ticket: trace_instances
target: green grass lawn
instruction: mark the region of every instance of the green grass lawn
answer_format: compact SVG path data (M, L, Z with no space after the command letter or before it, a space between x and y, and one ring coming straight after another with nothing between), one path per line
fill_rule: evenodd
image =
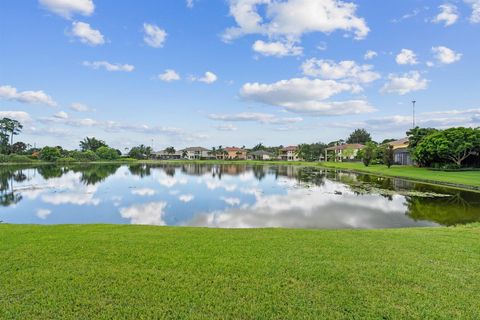
M132 226L34 226L0 225L0 319L103 319L190 318L203 319L226 318L249 319L282 318L337 319L400 319L478 319L480 312L480 225L467 227L357 231L330 231L269 229L235 230Z
M410 166L392 166L390 169L384 165L374 165L366 167L361 163L337 163L327 162L320 165L329 168L336 168L383 175L410 179L435 183L436 182L451 185L470 186L480 190L480 171L461 171L451 172L430 170L426 168L421 168Z

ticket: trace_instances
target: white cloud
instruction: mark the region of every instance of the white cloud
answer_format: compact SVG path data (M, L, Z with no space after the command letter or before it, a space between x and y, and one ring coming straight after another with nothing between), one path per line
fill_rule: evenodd
M148 188L139 188L131 191L131 192L133 195L146 196L152 196L156 194L156 191L152 189Z
M212 72L208 71L206 71L203 77L190 76L190 80L193 81L202 82L207 84L211 84L217 81L218 79L217 75Z
M0 111L0 118L4 118L4 117L16 120L22 123L29 122L31 121L31 117L30 116L27 112L21 111Z
M396 56L396 60L397 64L404 65L413 65L418 64L417 57L416 55L412 50L408 49L402 49L400 53Z
M229 124L222 124L214 127L218 130L221 131L237 131L238 129L237 127L232 124L228 123Z
M69 19L75 14L80 14L85 16L89 16L93 13L95 8L94 4L92 0L39 0L40 5L41 5L48 10L56 14L65 18Z
M459 17L458 10L456 6L455 5L446 3L447 4L440 5L439 7L440 13L431 21L434 23L444 23L445 27L450 26L456 23Z
M250 112L241 112L243 113L231 114L210 114L209 117L210 119L220 121L247 122L251 121L260 123L265 124L288 124L297 123L303 121L303 118L297 117L281 118L271 114Z
M74 21L72 24L72 28L71 32L73 36L79 38L80 42L93 46L101 45L105 43L104 37L99 30L91 28L90 24L82 22Z
M439 47L433 47L432 50L435 56L435 58L439 63L444 64L451 64L460 60L462 56L462 54L458 53L447 47L441 46L437 46Z
M144 42L148 45L155 48L159 48L163 47L166 40L167 34L167 32L156 25L152 24L144 23L143 26L145 35L144 36Z
M130 206L132 207L121 208L120 211L121 216L126 219L130 219L131 224L148 225L154 225L163 226L167 224L164 220L165 211L167 204L166 202L153 202L149 203L136 205Z
M255 0L229 0L230 11L230 15L235 19L237 26L229 28L224 32L223 37L224 41L230 41L241 36L251 34L259 34L266 35L270 37L278 37L287 39L298 42L303 34L313 32L331 33L338 30L349 32L354 34L357 39L364 39L370 31L364 19L356 16L356 4L349 2L333 0L289 0L285 1ZM263 17L261 12L260 7L264 7L265 17Z
M65 111L61 111L57 113L53 116L56 118L63 119L68 119L68 115Z
M184 194L186 195L181 195L177 198L182 202L187 203L193 201L195 197L193 195L189 194Z
M15 101L23 103L34 104L44 104L52 107L57 106L57 103L48 95L41 90L37 91L26 91L18 92L16 88L11 86L7 85L5 86L0 86L0 99Z
M186 0L186 4L187 8L188 8L192 9L194 6L195 0Z
M36 213L37 217L38 217L43 220L45 220L52 212L51 210L47 209L38 209Z
M472 13L470 17L470 22L473 23L480 23L480 0L465 0L465 3L469 4L472 8Z
M375 81L381 77L379 73L372 71L374 66L368 65L359 65L352 61L341 61L337 63L331 60L321 60L313 58L304 62L301 67L304 75L315 77L320 77L325 79L336 80L345 79L343 80L361 83L369 83Z
M84 61L83 64L85 67L89 67L96 70L102 68L103 68L108 71L113 72L119 71L120 72L130 72L134 71L135 67L133 65L125 64L113 64L106 61L95 61L91 62L87 61Z
M370 112L376 110L365 101L361 100L352 100L340 102L331 102L323 101L335 95L346 92L356 93L361 90L358 85L328 80L301 78L293 78L295 79L283 80L271 84L251 83L244 84L240 93L244 99L274 106L278 106L292 112L309 114L318 116L325 115L333 115L356 114Z
M164 73L158 75L158 78L163 81L166 82L170 82L177 81L181 79L180 75L174 70L170 69L166 69Z
M296 46L292 43L285 43L280 41L270 42L265 42L261 40L258 40L253 44L252 48L255 52L259 53L265 56L273 56L278 57L291 56L295 56L303 54L303 48L299 46Z
M87 105L80 103L73 103L70 105L70 109L71 109L78 112L86 112L90 110L90 109Z
M376 57L377 55L378 57L378 53L372 50L369 50L365 53L364 58L366 60L370 60Z
M390 74L388 78L389 80L383 87L380 92L387 93L396 93L402 95L412 92L426 89L428 86L428 80L424 79L418 71L412 71L401 75L395 74Z
M226 203L231 206L236 206L240 205L241 201L239 198L229 197L221 197L221 201L222 200Z

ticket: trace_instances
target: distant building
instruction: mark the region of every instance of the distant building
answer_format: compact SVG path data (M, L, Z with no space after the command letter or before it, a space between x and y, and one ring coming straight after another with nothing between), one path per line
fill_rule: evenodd
M226 152L223 156L223 159L234 160L246 160L247 158L247 150L243 149L244 148L231 147L227 147L223 150Z
M280 154L279 159L283 161L299 161L303 160L298 156L298 147L296 146L289 146L280 150Z
M413 165L413 162L411 158L410 152L408 148L409 144L409 140L408 138L404 138L399 140L395 141L389 143L389 145L393 147L394 153L394 161L396 164L403 165Z
M255 151L248 153L247 158L250 160L263 160L261 161L269 160L273 159L273 154L269 152L262 150L257 150L259 151Z
M325 160L331 159L335 162L352 161L357 157L359 151L366 147L362 144L342 144L336 146L330 147L325 149Z
M210 150L202 147L190 147L178 151L182 153L182 158L184 158L190 160L197 160L208 159L213 158L213 157Z
M157 159L164 160L177 160L182 159L182 154L181 150L175 151L175 153L170 153L165 150L161 150L153 153L153 157Z

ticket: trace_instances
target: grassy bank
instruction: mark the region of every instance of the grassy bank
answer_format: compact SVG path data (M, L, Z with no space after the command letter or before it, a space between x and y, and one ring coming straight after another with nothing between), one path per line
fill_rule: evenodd
M0 319L8 319L167 318L227 318L250 319L273 318L364 318L473 319L478 317L480 296L480 226L448 228L358 231L262 230L233 230L149 227L137 226L30 226L0 225Z
M393 166L389 169L384 165L374 165L367 167L360 163L335 163L329 162L327 163L321 163L322 166L329 168L334 168L346 170L351 170L359 172L364 172L374 174L397 177L432 183L438 183L460 187L472 187L475 189L480 189L480 171L463 171L451 172L430 170L426 168L421 168L410 166Z

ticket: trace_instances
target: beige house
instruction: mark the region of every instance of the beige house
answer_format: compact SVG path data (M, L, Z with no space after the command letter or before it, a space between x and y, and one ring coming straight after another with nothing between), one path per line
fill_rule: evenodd
M210 150L202 147L191 147L181 150L178 151L181 152L183 158L190 160L195 160L208 159L212 157L211 154Z
M328 161L328 159L332 159L334 162L353 161L357 156L359 151L363 149L365 146L361 144L343 144L331 147L325 149L325 161Z
M303 160L298 156L298 147L296 146L289 146L280 150L280 152L279 159L283 161L299 161Z
M408 138L404 138L399 140L390 142L389 145L393 147L394 153L394 161L396 164L405 165L412 165L413 163L412 158L411 160L410 152L408 148L409 144L409 140Z

